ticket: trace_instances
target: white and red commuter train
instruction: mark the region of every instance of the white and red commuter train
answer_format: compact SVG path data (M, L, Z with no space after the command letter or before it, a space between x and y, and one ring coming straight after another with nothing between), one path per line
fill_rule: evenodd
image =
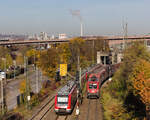
M59 90L55 97L55 112L58 113L71 113L73 109L75 104L76 104L77 96L77 86L74 80L70 81L68 81L68 83L63 87Z

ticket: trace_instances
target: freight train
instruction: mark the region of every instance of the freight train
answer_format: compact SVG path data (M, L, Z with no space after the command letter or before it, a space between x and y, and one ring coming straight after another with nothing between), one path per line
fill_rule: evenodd
M92 73L90 74L88 79L87 82L87 98L99 98L100 96L100 88L102 84L102 82L103 84L106 79L107 81L107 78L111 77L114 73L118 69L120 64L115 64L113 65L107 65L103 66L100 68L96 70Z

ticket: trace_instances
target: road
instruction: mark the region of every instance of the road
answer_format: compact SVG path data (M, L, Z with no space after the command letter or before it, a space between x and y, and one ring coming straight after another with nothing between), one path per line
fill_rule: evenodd
M15 108L16 106L17 108L17 96L21 95L20 94L20 90L19 92L20 87L20 83L25 79L16 79L18 80L14 80L8 83L5 88L6 88L6 99L7 109L10 110ZM36 72L35 72L32 70L29 75L28 78L30 82L31 89L35 94L36 90ZM42 82L48 79L47 77L43 76L42 75L42 79L43 80L39 79L38 91L40 91L40 90L42 86ZM39 74L39 77L40 79L41 78L41 74ZM41 73L40 71L39 73Z

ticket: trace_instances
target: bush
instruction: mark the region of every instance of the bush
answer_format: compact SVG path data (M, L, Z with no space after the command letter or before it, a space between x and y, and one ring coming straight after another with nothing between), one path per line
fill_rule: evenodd
M31 101L31 105L32 107L38 105L39 103L39 98L37 94L36 94L32 96Z
M113 98L109 92L109 91L106 90L106 87L104 91L103 89L102 95L102 99L101 101L103 105L104 113L104 118L107 120L129 120L131 119L130 114L131 113L127 113L126 109L124 108L123 101L119 101L118 99Z

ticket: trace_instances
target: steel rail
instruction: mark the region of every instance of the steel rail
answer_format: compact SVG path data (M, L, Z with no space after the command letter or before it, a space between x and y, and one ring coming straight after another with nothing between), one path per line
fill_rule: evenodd
M49 99L47 103L46 101L46 104L45 104L32 116L30 120L33 120L45 107L56 97L54 96L50 98L50 101ZM47 110L45 113L48 112ZM53 106L49 107L52 108L52 107ZM53 103L53 105L54 105L54 104ZM42 117L43 119L43 116ZM40 118L40 120L41 120L41 119Z

